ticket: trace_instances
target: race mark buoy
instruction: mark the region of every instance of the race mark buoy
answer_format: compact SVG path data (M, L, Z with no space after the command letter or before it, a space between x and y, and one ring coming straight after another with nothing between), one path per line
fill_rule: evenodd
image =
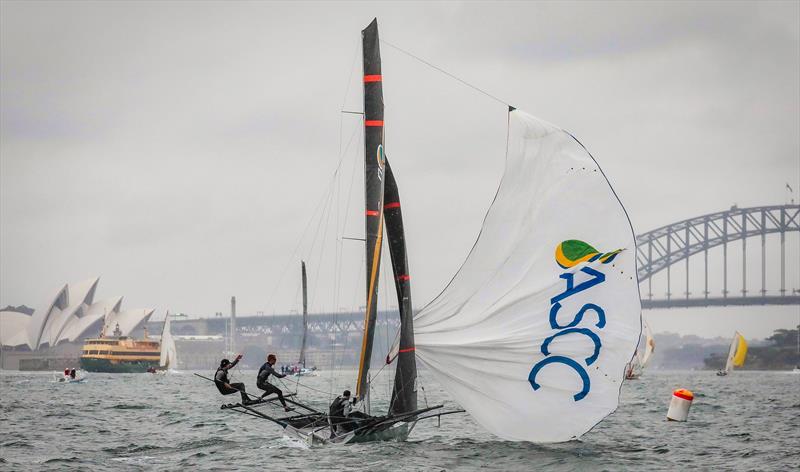
M673 421L678 421L683 422L687 420L689 412L694 396L691 391L684 389L678 389L673 392L667 415L667 419Z

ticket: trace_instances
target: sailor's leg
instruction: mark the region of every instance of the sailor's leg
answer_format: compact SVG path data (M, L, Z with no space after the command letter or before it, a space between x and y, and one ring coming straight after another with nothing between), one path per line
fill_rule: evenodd
M242 383L233 383L231 384L230 384L234 389L238 390L241 396L242 402L244 404L249 403L250 401L246 393L245 389L245 385Z
M268 383L258 382L257 384L257 388L258 388L264 391L264 392L260 397L261 401L262 400L271 393L269 389L268 385L272 385Z
M284 408L287 408L287 405L283 395L282 390L271 384L272 383L265 382L257 386L265 392L261 397L262 399L268 395L273 393L277 394L279 400Z
M279 400L285 409L287 406L287 405L283 395L282 390L278 388L273 386L273 387L279 398Z

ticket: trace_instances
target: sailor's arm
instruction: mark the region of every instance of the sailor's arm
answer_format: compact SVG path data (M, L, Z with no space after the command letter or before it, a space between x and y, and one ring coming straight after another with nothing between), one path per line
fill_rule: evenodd
M243 356L242 354L238 354L234 361L231 363L226 367L225 366L225 370L229 370L238 364L238 363Z
M269 372L269 374L273 375L278 378L282 378L286 377L286 374L282 374L276 371L272 365L268 363L264 365L266 365Z

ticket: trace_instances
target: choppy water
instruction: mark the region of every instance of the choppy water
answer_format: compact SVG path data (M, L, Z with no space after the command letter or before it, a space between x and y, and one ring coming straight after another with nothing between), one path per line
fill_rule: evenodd
M739 372L721 379L712 372L646 372L642 379L624 384L620 409L579 441L556 445L541 446L497 440L464 414L443 417L441 428L432 420L419 424L407 442L318 447L311 450L287 438L274 424L219 409L223 399L212 385L186 372L162 376L146 374L91 374L84 384L54 384L51 374L0 372L0 470L149 470L188 470L228 468L278 470L412 471L417 470L658 470L695 468L729 470L797 470L800 465L800 374ZM688 423L666 422L665 415L671 391L678 387L690 388L696 395ZM430 405L443 401L453 407L445 392L428 379L425 394ZM309 386L329 391L328 377L302 378ZM300 388L303 398L317 398L323 408L328 396ZM239 372L236 376L252 387L255 372ZM388 377L383 376L375 392L388 392ZM373 403L376 412L386 407Z

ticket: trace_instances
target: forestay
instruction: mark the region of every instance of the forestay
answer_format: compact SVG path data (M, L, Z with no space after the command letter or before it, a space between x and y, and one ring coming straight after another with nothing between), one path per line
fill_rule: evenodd
M558 442L579 437L616 409L625 366L633 357L641 331L641 306L636 275L634 235L625 211L602 171L582 145L566 132L513 108L509 113L508 146L504 176L471 253L445 290L415 317L416 353L461 406L491 432L509 441Z

